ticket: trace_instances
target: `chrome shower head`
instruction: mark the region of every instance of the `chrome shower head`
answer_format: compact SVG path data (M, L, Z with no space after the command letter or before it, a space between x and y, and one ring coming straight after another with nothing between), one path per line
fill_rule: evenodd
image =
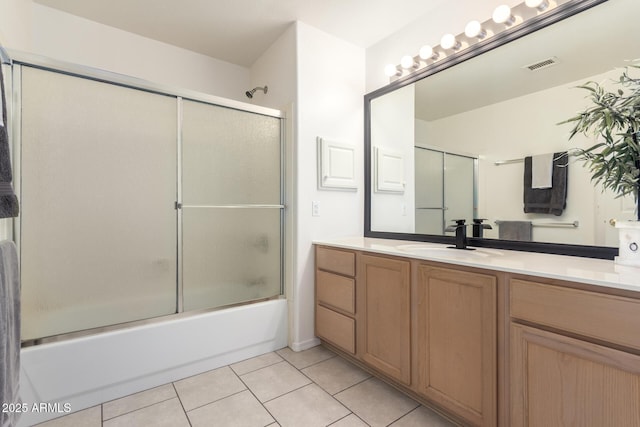
M268 88L266 85L263 87L256 87L249 91L246 91L245 93L248 98L251 99L253 98L253 94L258 90L261 90L266 94L268 90Z

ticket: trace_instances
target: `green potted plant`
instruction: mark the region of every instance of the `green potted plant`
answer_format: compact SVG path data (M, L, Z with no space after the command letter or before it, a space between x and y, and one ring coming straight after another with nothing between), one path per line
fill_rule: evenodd
M620 232L620 252L615 262L623 264L640 266L640 109L640 78L635 78L630 75L631 70L640 69L640 65L635 63L624 69L617 81L612 82L618 89L611 92L597 82L590 81L578 87L587 90L591 104L584 111L561 123L572 123L573 127L569 137L570 141L577 133L596 137L598 143L586 149L573 149L572 154L584 162L589 169L592 181L596 184L613 191L619 197L633 194L636 204L636 221L616 221L616 227Z

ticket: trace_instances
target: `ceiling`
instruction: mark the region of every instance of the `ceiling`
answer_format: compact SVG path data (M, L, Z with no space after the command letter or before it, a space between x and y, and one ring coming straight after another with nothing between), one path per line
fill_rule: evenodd
M251 66L259 57L292 23L298 20L353 44L366 48L387 37L445 2L445 0L397 0L390 5L388 0L159 0L33 0L40 4L67 12L97 22L190 50L231 63L247 67Z
M628 61L640 58L640 43L636 42L640 29L636 20L640 13L640 0L612 0L510 43L416 83L416 117L427 121L436 120L552 87L577 81L628 65ZM558 62L551 67L530 71L524 67L551 58Z

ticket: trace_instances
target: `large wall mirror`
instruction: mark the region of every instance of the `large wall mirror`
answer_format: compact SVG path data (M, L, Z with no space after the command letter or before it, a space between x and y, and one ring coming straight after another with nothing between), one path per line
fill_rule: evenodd
M640 0L570 0L553 10L489 40L403 78L365 96L365 191L365 236L373 237L442 242L453 242L453 234L444 230L453 220L481 218L492 228L483 230L482 237L472 237L472 226L467 227L471 245L612 259L617 253L617 232L609 220L634 218L634 200L622 199L593 186L587 167L571 156L566 158L565 207L558 213L525 213L525 158L563 152L593 145L593 139L580 136L569 141L570 125L559 123L573 116L587 105L586 92L575 87L590 80L604 82L616 80L624 67L640 57ZM530 235L518 235L517 225L531 222Z

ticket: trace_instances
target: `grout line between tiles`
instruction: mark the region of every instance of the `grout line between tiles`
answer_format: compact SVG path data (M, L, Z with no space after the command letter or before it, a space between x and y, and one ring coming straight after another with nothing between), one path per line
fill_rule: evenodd
M106 402L101 405L101 415L102 417L101 422L103 423L106 421L112 420L119 417L136 412L140 410L148 408L158 404L166 402L173 399L178 397L176 392L176 396L172 397L162 400L146 405L137 408L117 415L104 420L104 404L110 402ZM125 398L127 397L129 396L125 396Z
M396 419L390 422L387 426L392 426L393 424L406 417L413 412L419 409L421 405L418 405L418 406L414 408L406 413L402 415Z
M177 397L184 415L187 419L188 425L194 427L189 417L190 412L208 405L225 399L246 391L250 393L262 408L269 414L273 421L269 424L280 425L280 423L271 411L267 408L266 404L286 395L298 391L307 386L314 385L331 397L340 405L348 411L348 414L330 424L332 426L347 417L353 415L365 425L370 426L367 422L336 397L339 394L375 378L371 375L343 389L332 394L326 390L306 374L303 370L340 356L332 352L333 356L317 362L303 368L297 368L290 361L276 353L282 360L266 365L254 370L239 375L230 365L226 365L236 377L243 385L245 389L216 400L207 403L187 411L184 406L181 398L176 386L176 381L167 383L166 385L171 384L175 392L175 396L121 414L107 420L103 419L105 410L104 406L107 402L100 404L100 426L104 427L105 423L116 418L162 403ZM285 361L310 382L299 387L262 402L245 382L241 376L269 367ZM388 426L392 425L420 408L420 403L414 400L418 406L412 409L395 420L391 422ZM187 378L193 377L197 375L193 375Z
M265 404L294 392L299 390L315 383L311 382L294 389L293 389L278 396L272 398L260 403L264 406Z
M280 357L280 360L270 364L245 372L241 374L238 374L232 366L233 365L228 365L233 372L239 377L241 375L245 375L259 370L276 364L286 360L276 352L274 351L273 353ZM247 360L251 360L253 358L249 358L239 362L233 363L236 364L241 363ZM261 356L256 356L259 357Z
M327 427L333 426L334 425L340 421L350 416L350 415L354 415L357 418L365 425L369 427L371 425L366 422L359 416L355 413L351 411L350 412L350 413L339 419L328 425Z
M171 382L171 384L177 397L181 407L188 422L190 427L192 427L192 424L190 419L181 399L177 389L175 385L175 382Z
M211 401L199 406L193 408L187 411L183 405L183 409L188 415L188 413L193 411L204 407L214 403L219 402L230 397L231 397L249 390L248 387L244 389L236 392L221 398L214 400ZM242 384L246 387L246 384Z
M256 400L265 410L272 418L274 421L268 425L275 423L279 425L280 427L280 424L277 419L271 411L265 406L250 388L242 379L239 375L235 374L242 383L243 383L246 388L252 395Z
M283 356L276 352L276 353L292 366L296 369L301 372L302 370L326 361L336 357L338 356L337 354L323 347L326 350L332 354L333 356L327 358L313 363L307 366L306 366L299 368L297 367L291 362ZM317 347L312 347L315 348L320 346L315 346ZM304 350L307 351L309 350Z
M336 395L341 393L352 388L357 386L373 378L376 378L371 375L368 375L370 376L366 378L350 386L349 386L344 389L337 392L332 395L333 396L335 397Z
M310 381L308 384L304 385L267 401L260 403L268 410L265 405L267 403L311 385L314 385L324 392L329 396L337 403L347 410L350 413L339 419L345 418L354 412L349 408L342 402L336 398L330 393L318 384L311 378L304 373L301 369L306 369L311 366L316 365L314 364L310 365L304 368L299 368L295 367L292 363L285 359L285 361L291 365L296 370ZM332 359L329 358L322 361L315 363L317 364ZM338 357L334 353L334 357ZM271 416L277 420L273 415ZM333 424L339 420L336 420ZM365 422L367 426L368 424Z

